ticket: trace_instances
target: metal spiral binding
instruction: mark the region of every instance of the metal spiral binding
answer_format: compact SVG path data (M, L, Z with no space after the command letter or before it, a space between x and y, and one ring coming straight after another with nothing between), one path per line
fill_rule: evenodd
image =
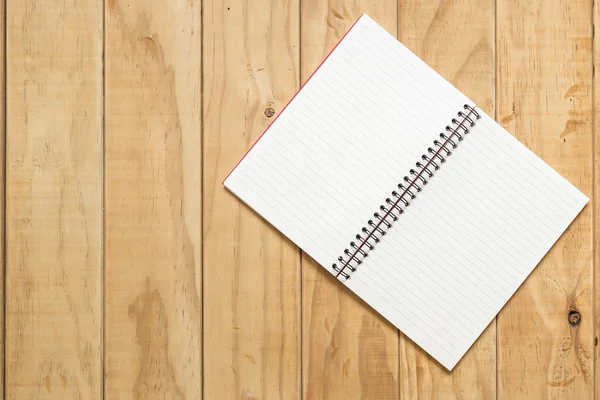
M336 279L340 276L348 280L351 275L381 240L410 203L434 175L434 171L438 170L458 145L469 132L469 128L475 126L476 120L480 119L480 114L475 110L475 106L464 104L464 110L457 113L458 118L453 118L450 125L446 126L446 133L439 133L440 140L434 140L433 147L429 147L426 154L421 155L421 160L415 163L416 169L410 169L409 174L403 178L402 182L397 185L397 190L391 191L391 197L385 198L385 204L380 206L379 211L373 214L374 218L369 220L366 227L362 227L361 232L355 236L356 241L351 241L348 248L344 250L343 255L338 257L339 266L336 262L331 266L336 273Z

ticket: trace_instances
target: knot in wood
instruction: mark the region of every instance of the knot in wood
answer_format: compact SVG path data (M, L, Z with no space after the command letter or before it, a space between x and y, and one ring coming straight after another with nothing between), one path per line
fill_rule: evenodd
M577 326L580 324L581 320L581 314L577 311L573 310L569 312L568 317L569 322L571 326Z
M275 112L274 108L270 107L269 107L265 109L265 112L264 112L267 117L270 118L275 114Z

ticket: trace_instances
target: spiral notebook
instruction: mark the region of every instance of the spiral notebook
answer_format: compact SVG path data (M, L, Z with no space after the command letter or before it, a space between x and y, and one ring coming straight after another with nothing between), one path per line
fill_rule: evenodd
M448 369L452 369L565 230L590 200L482 111L476 105L367 16L362 16L224 181L226 187L302 249L335 277L341 286L346 286Z

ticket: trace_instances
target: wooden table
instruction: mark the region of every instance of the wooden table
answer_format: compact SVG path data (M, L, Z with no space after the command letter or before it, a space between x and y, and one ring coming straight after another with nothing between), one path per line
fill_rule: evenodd
M335 281L289 241L225 190L220 182L359 15L366 12L467 95L592 199L598 200L600 141L594 138L600 119L600 81L593 73L600 51L592 35L600 20L600 8L589 0L302 0L105 0L3 0L3 61L5 137L4 234L4 330L4 394L7 399L454 399L591 399L600 397L598 346L600 275L594 267L594 245L600 214L592 201L451 374Z

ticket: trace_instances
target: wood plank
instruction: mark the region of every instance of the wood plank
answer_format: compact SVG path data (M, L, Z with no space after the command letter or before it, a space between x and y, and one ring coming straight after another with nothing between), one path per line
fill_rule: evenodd
M399 38L409 48L445 78L463 92L488 114L494 116L495 45L494 40L494 0L474 2L468 0L424 2L417 0L399 1ZM451 373L424 352L404 335L400 338L401 380L402 398L408 399L417 398L472 399L490 399L496 397L496 328L494 320Z
M385 399L398 398L398 331L389 323L339 282L307 255L303 254L302 262L303 312L302 331L303 341L303 394L305 399L336 399L340 398ZM397 5L395 1L342 0L317 0L303 3L302 10L301 67L302 79L306 80L361 14L366 13L393 34L397 32Z
M592 53L591 8L588 0L573 0L568 2L533 0L499 0L497 4L497 105L499 121L526 145L590 197L592 192L592 98L591 93ZM509 302L498 317L498 394L500 399L542 399L555 398L588 399L593 398L592 275L592 208L589 204ZM569 323L569 312L580 312L580 323L574 326Z
M298 249L270 225L224 188L221 182L298 89L299 7L298 0L277 1L251 0L239 2L204 0L204 237L205 259L204 279L204 340L205 350L204 367L205 396L209 399L259 399L268 398L295 399L299 398L300 362L300 258Z
M106 62L105 145L105 395L107 399L197 399L202 395L201 346L202 309L201 295L201 2L197 0L143 1L107 0L105 20L106 32L105 52Z
M71 398L100 399L102 395L101 379L102 305L102 7L94 0L80 0L75 6L72 1L56 0L46 1L24 0L7 3L7 104L6 239L7 243L6 334L6 399L60 399Z

